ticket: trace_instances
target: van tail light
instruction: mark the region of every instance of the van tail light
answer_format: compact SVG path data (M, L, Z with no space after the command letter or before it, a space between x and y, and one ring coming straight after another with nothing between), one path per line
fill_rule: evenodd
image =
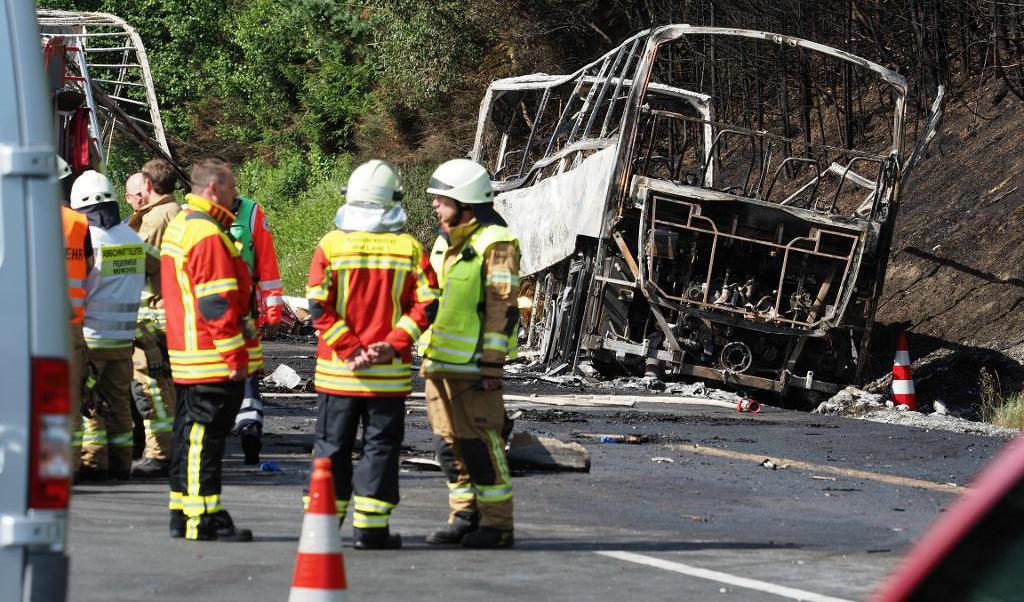
M29 507L35 509L64 509L68 507L70 492L71 456L69 424L69 374L67 360L51 358L33 358L31 363L32 379L31 385L32 399L31 414L29 490Z

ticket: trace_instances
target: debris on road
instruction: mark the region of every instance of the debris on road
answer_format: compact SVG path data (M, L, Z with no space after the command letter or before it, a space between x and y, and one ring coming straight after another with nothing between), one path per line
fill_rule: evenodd
M263 379L264 384L291 390L299 388L302 383L302 377L292 368L286 364L281 363L269 376Z
M284 472L278 462L270 460L260 463L259 468L261 472L268 472L275 473Z
M930 429L936 429L954 432L979 434L998 437L1011 438L1020 434L1019 430L1002 427L982 422L976 422L938 412L927 414L911 410L905 404L895 405L887 403L883 396L852 387L848 387L820 405L812 412L818 414L843 416L878 422Z
M767 458L761 462L761 466L771 470L777 470L778 466L773 462Z
M654 457L650 459L653 461L651 462L660 463L674 463L674 459L667 457Z
M574 436L581 438L595 440L600 443L612 443L635 444L640 444L647 443L650 439L647 435L617 434L583 433L579 433Z
M411 457L406 457L401 459L401 467L411 470L429 472L439 472L443 470L440 464L437 460L429 458Z
M550 470L561 470L589 472L591 464L591 456L587 449L578 443L566 443L552 437L540 436L527 431L521 431L514 434L509 444L508 457L509 464L513 468L538 468Z

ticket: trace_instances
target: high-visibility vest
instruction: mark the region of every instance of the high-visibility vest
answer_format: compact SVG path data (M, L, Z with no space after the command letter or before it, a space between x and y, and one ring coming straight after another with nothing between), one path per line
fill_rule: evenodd
M64 240L66 251L66 269L68 281L68 292L73 313L70 324L81 324L84 319L84 304L86 296L85 282L87 277L87 265L84 246L86 234L90 231L87 219L84 215L62 205L62 216Z
M146 253L143 240L123 222L109 229L90 226L95 260L86 280L87 297L85 303L84 335L90 349L108 349L131 348L134 339L141 294L145 281Z
M254 200L239 196L240 205L235 220L231 225L229 230L241 257L249 267L250 273L254 273L255 267L255 255L253 235L251 226L256 204Z
M449 243L441 237L436 240L429 259L438 275L442 293L435 320L425 335L423 356L428 359L451 364L468 364L479 360L483 327L482 312L484 297L484 288L482 279L483 261L486 250L495 243L510 242L518 245L517 239L504 227L492 224L480 227L472 233L462 247L462 251L448 270L444 269L444 258ZM518 334L514 333L509 338L507 357L512 360L517 356Z

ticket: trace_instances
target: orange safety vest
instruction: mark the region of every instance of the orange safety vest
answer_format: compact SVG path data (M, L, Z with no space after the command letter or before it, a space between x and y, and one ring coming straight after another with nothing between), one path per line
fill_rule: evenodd
M86 216L62 205L62 215L68 284L68 292L74 316L70 320L71 324L81 324L84 319L84 302L86 297L85 282L87 275L87 267L84 244L89 228Z

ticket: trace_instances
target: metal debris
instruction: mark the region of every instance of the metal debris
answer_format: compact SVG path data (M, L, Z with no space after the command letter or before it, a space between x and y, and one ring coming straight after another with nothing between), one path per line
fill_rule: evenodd
M482 101L472 158L490 168L498 195L495 205L521 241L525 296L532 296L524 327L528 346L556 373L567 365L585 373L608 368L652 376L634 384L653 391L664 385L654 375L676 375L777 392L836 393L844 383L857 381L863 369L901 193L941 118L942 89L923 128L905 127L906 80L888 68L842 51L793 37L739 29L672 25L641 32L571 75L530 75L493 81ZM850 97L884 98L891 115L872 116L875 105L836 110L836 89ZM801 64L811 79L788 77L776 64ZM767 55L778 61L753 70L736 67ZM837 74L855 73L845 86ZM892 127L865 127L870 121ZM836 122L825 126L823 113Z
M591 463L590 453L580 443L566 443L552 437L540 436L527 431L521 431L514 434L509 444L508 459L511 468L528 469L563 470L589 472Z

